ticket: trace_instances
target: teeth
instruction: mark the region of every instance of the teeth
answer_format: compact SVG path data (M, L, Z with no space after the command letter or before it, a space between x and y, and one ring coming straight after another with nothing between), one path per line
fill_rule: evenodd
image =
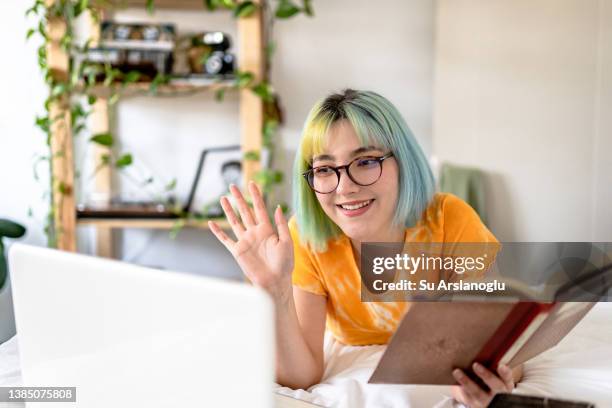
M348 210L355 210L366 206L370 204L371 200L369 200L362 203L353 205L341 205L342 208Z

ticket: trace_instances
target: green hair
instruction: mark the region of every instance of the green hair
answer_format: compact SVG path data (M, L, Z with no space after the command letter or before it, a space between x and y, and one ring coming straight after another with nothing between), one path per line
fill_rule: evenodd
M301 141L294 163L293 186L293 204L296 211L296 220L301 241L315 251L325 251L329 240L343 235L341 229L324 213L315 194L311 189L302 174L311 168L313 157L323 152L330 127L337 121L346 120L351 124L363 146L377 146L393 153L399 169L399 187L398 202L393 221L394 225L414 226L426 209L434 194L434 181L431 170L423 152L411 131L397 109L385 98L375 92L347 89L340 93L335 93L316 103L310 112L304 125Z

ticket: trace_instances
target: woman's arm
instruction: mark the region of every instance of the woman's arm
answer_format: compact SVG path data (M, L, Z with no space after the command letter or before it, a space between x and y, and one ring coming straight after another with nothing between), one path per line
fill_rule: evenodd
M280 384L295 388L307 388L320 380L323 372L323 336L325 323L326 301L325 296L315 295L293 287L291 280L294 263L294 254L293 243L287 222L279 206L274 213L275 229L272 224L265 206L261 192L255 183L250 182L249 189L253 202L252 210L236 186L230 186L230 190L236 201L240 217L236 214L226 196L221 199L221 204L236 239L231 239L215 222L209 222L211 230L231 253L249 280L254 284L264 289L271 297L275 305L277 356L277 380Z
M324 368L323 353L323 340L325 327L326 309L326 297L309 293L294 286L292 296L277 305L276 319L277 335L277 382L288 387L306 389L315 384L319 383L322 377Z

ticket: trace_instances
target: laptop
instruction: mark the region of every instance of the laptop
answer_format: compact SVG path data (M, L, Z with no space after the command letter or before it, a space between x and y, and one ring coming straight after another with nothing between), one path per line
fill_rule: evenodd
M70 407L273 407L274 361L273 305L267 294L260 289L246 284L142 267L121 262L26 245L13 244L8 253L24 386L76 387L76 402L55 403L51 405Z

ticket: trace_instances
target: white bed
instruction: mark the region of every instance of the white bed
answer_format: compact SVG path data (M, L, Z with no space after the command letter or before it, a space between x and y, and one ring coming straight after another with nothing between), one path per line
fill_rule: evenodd
M612 303L599 303L584 319L558 346L526 363L523 380L515 392L519 393L589 401L595 403L598 408L612 407ZM384 346L351 347L342 345L327 337L325 346L326 368L323 382L306 390L293 390L280 386L276 392L325 406L353 408L366 407L454 407L449 387L422 386L372 385L366 382L384 350ZM0 386L21 386L17 336L0 346Z

